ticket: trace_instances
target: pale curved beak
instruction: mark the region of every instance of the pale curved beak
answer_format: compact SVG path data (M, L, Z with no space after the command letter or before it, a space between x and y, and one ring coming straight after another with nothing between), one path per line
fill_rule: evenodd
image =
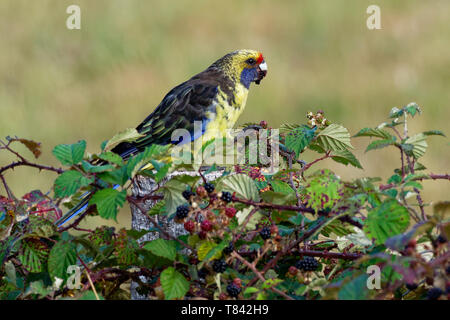
M257 69L258 72L257 77L255 81L255 84L260 84L261 80L267 75L267 65L265 61L263 60L259 65Z

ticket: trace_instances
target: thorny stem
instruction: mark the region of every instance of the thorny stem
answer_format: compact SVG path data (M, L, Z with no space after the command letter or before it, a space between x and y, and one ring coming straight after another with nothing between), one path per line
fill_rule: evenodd
M231 255L239 260L250 269L251 269L253 273L257 276L257 278L264 282L266 281L266 280L262 274L256 269L255 265L250 263L244 258L235 251L233 251ZM270 289L271 290L276 293L282 296L288 300L295 300L282 291L272 286Z
M280 210L294 211L299 212L304 212L314 214L317 212L314 209L302 206L280 205L269 203L257 202L250 200L238 198L234 196L232 200L233 202L237 202L249 205L252 205L260 208ZM362 225L358 222L354 220L347 217L342 217L338 219L343 222L347 222L362 229ZM326 216L330 214L320 210L316 213L322 216Z
M19 166L27 166L36 168L40 170L44 170L56 172L56 173L61 174L65 171L61 168L57 168L50 166L41 165L29 162L27 160L24 160L20 161L14 162L6 166L0 168L0 174L7 170L12 169Z
M9 199L14 199L14 196L12 192L6 182L5 178L0 173L0 177L1 179L3 184Z
M90 269L81 258L77 252L77 256L82 265L84 266L86 273L90 286L92 289L94 293L97 300L100 300L95 287L91 278L90 274L91 270Z
M446 180L450 180L450 174L430 174L426 176L418 177L411 179L411 181L418 181L431 179L434 180L440 180L438 179ZM393 188L397 186L395 183L390 183L392 184L381 185L379 186L379 190L382 191Z
M307 164L300 170L302 173L309 169L311 166L318 162L326 159L330 157L331 156L331 152L329 151L327 151L325 155L321 157L316 159L313 161Z
M363 254L355 253L349 253L343 252L345 253L333 252L324 251L310 250L298 250L298 253L302 255L309 256L317 257L330 258L348 260L355 260L361 257L362 255Z

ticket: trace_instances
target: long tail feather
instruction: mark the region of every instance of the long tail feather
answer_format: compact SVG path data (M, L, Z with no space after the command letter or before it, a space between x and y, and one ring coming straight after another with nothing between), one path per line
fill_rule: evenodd
M55 222L55 225L59 228L61 227L74 218L81 214L87 210L89 201L92 196L93 192L89 191L85 193L80 197L80 202L76 206L71 209L62 217ZM125 160L126 160L132 155L140 151L131 144L128 143L123 147L120 145L115 148L120 147L114 151L119 151L120 156ZM116 185L112 188L116 189L120 186Z

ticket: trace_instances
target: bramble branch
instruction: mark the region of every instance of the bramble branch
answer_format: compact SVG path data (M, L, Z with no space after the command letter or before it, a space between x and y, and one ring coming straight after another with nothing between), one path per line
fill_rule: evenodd
M250 269L251 269L253 273L257 276L257 278L264 282L266 281L266 280L262 274L256 269L255 265L250 263L244 258L235 251L233 251L231 255L239 260ZM270 289L271 290L276 293L282 296L288 300L295 300L282 291L272 286Z

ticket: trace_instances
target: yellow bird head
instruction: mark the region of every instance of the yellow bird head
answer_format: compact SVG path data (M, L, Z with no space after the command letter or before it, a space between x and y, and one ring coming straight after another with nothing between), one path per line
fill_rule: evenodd
M229 77L235 82L239 81L248 89L252 81L258 84L267 75L267 65L261 52L253 50L243 49L245 50L237 50L226 55L212 64L210 68L217 68L224 72Z

